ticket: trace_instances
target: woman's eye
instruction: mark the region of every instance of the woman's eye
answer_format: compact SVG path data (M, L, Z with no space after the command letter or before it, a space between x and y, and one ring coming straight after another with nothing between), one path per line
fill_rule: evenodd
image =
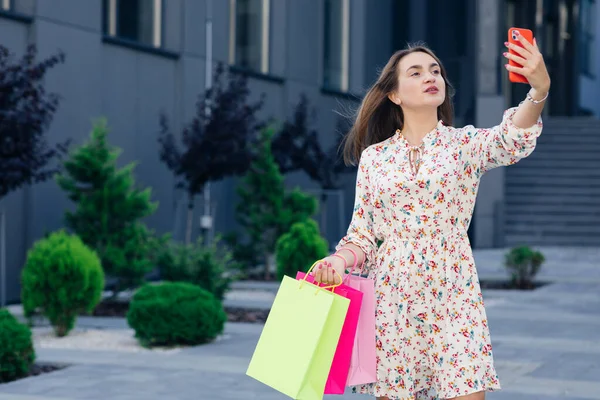
M440 71L438 70L434 70L433 73L437 75L438 74L440 74Z
M415 72L410 76L418 76L419 74L419 72Z

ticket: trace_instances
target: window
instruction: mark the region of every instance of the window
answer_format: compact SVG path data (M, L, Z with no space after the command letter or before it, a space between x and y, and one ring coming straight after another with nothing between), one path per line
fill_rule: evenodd
M344 92L348 91L349 37L349 0L324 0L324 25L323 86L328 89L338 90Z
M163 0L103 0L104 16L104 33L110 36L131 41L140 43L154 47L161 47L162 43L162 12Z
M7 11L11 10L12 8L12 1L10 0L1 0L1 9Z
M230 0L230 36L231 40L230 47L230 63L246 69L250 69L256 71L266 74L269 72L269 50L270 0Z
M589 75L593 75L595 70L595 53L594 49L595 45L595 36L597 13L595 0L582 0L581 7L582 7L581 12L581 57L582 55L581 64L582 73Z

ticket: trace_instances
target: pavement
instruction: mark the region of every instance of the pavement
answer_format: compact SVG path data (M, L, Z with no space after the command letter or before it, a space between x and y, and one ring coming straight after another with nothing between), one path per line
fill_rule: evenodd
M554 282L533 291L484 290L484 295L495 354L496 366L504 390L487 394L487 400L569 400L600 399L600 249L548 248L542 250L547 259L538 280ZM178 352L154 352L132 353L102 350L76 350L41 348L36 350L39 362L65 363L71 366L59 371L0 385L0 400L110 400L206 399L215 400L248 399L275 400L288 398L246 376L245 371L262 328L261 324L228 323L222 337L210 344L183 349ZM238 282L227 296L226 305L268 309L273 300L278 285L258 282ZM502 264L504 250L475 250L475 257L481 279L505 278ZM78 321L79 328L128 329L126 322L119 318L81 317ZM338 396L325 396L325 399L366 399L370 397L349 394Z

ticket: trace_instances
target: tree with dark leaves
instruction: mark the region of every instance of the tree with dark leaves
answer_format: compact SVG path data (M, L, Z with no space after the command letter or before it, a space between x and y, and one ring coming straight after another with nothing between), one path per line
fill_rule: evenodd
M49 70L66 59L62 52L36 63L36 47L30 44L21 60L16 61L8 49L0 45L0 199L24 185L45 181L52 177L59 169L49 165L53 159L62 157L67 151L69 141L51 146L47 141L44 135L50 124L59 105L59 96L54 93L47 93L42 81Z
M345 165L339 151L345 134L350 129L347 119L341 116L337 119L334 144L328 149L323 149L317 131L310 125L308 101L306 96L302 95L295 109L293 119L284 123L282 128L273 141L272 147L274 155L282 173L286 173L299 170L303 171L314 181L318 183L321 189L321 217L323 230L326 218L325 206L329 191L340 189L340 175L353 170Z
M230 71L226 80L223 64L218 64L214 77L214 85L198 98L195 116L181 133L181 147L176 137L170 130L167 117L163 114L160 119L161 132L159 138L161 159L177 178L176 187L186 190L188 198L188 211L185 241L189 244L192 238L192 232L194 201L197 195L201 193L207 183L217 181L227 177L241 175L247 171L252 159L251 146L263 124L257 120L256 113L262 108L263 98L249 105L248 98L250 93L247 83L247 77Z

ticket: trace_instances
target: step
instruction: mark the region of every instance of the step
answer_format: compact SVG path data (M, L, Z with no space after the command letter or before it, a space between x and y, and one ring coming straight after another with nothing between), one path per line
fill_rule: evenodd
M528 160L535 159L555 158L562 159L577 159L598 160L600 152L600 143L595 146L588 144L577 147L570 147L562 145L550 145L538 146L531 155L527 158Z
M563 215L586 215L592 217L600 215L600 208L597 203L592 207L588 205L586 206L574 206L576 205L567 206L555 203L544 203L540 204L524 203L514 203L511 199L507 199L506 209L506 213L525 214L553 214L558 216Z
M598 120L590 121L576 121L566 122L558 121L550 119L545 119L547 120L543 120L544 127L550 127L556 129L586 130L600 129L600 123Z
M600 226L578 226L570 228L562 226L543 226L545 227L526 225L520 225L518 226L512 225L506 227L505 231L510 234L519 235L529 235L533 237L546 236L558 237L565 236L598 236L600 241Z
M546 116L545 119L553 121L569 123L576 122L587 122L587 121L600 123L600 119L597 117L593 115L579 115L575 116Z
M571 151L566 149L560 150L544 148L537 151L535 151L526 159L528 163L533 162L550 160L565 161L563 160L572 161L579 161L600 166L600 162L599 153L591 149L584 151ZM599 145L598 151L600 151L600 147Z
M514 225L527 224L538 226L556 225L559 226L572 225L576 226L593 225L600 225L600 215L580 214L566 213L561 215L551 214L524 214L509 212L505 217L505 224L507 228Z
M582 121L561 121L549 119L542 120L544 127L550 127L554 129L577 130L587 130L600 129L600 124L598 120Z
M577 160L573 159L569 160L551 159L542 159L534 160L526 158L521 160L518 164L519 167L524 167L525 165L533 167L541 168L562 169L587 169L592 168L596 170L600 164L598 161L592 160Z
M586 179L590 180L590 184L595 184L600 181L600 170L592 170L584 168L577 169L573 168L538 168L534 166L529 166L525 164L526 160L522 160L520 163L510 166L505 170L507 179L513 179L517 177L528 178L538 178L541 180L545 178L567 179L572 178L577 180Z
M600 236L595 237L585 236L551 236L543 235L538 237L534 236L519 234L515 234L507 232L505 236L505 245L511 247L520 245L539 246L549 246L553 245L558 246L593 247L600 246Z
M544 128L538 140L544 142L579 142L583 140L592 142L596 144L600 135L600 130L568 130L552 128Z
M568 118L562 119L558 119L554 117L542 117L544 124L547 124L555 126L567 127L571 126L580 127L580 126L589 127L600 126L600 120L594 117L587 119Z
M581 200L585 199L590 200L594 200L600 204L600 186L592 187L587 186L567 187L563 186L527 185L518 185L507 183L505 193L507 197L512 197L519 198L523 197L534 200L538 199L544 201L549 197L564 197L575 198Z
M516 207L524 205L545 206L552 206L570 209L578 208L583 210L587 209L591 213L596 212L600 212L600 203L597 197L588 196L588 197L565 196L537 195L529 195L525 196L507 196L506 201L506 207Z
M600 140L590 140L586 139L577 141L569 140L559 140L539 139L534 150L534 154L538 152L542 152L555 151L559 152L570 151L578 151L591 153L600 149Z
M569 190L567 189L587 188L596 189L600 188L600 176L592 178L564 176L552 176L552 174L538 176L540 175L525 175L515 174L511 172L505 175L505 181L506 187L516 188L520 187L551 188L552 193L555 193L559 189Z

